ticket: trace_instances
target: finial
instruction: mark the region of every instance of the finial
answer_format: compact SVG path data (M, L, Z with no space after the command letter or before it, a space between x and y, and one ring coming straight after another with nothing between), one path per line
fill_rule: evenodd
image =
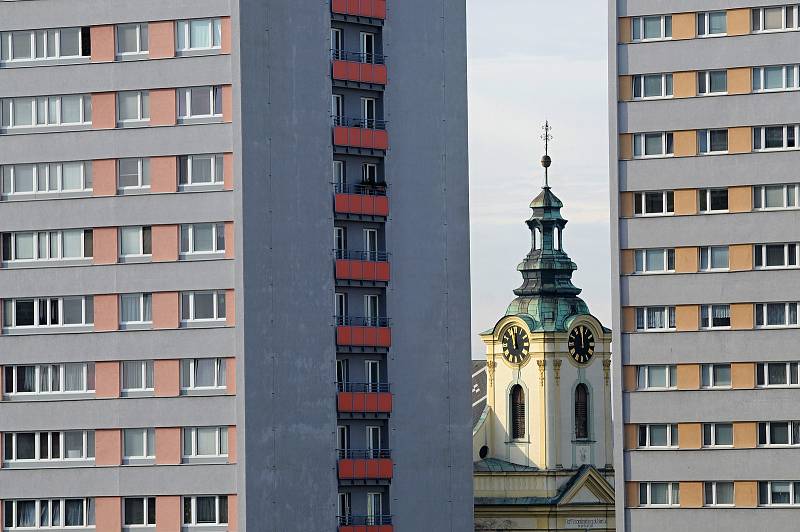
M540 138L544 140L545 148L545 153L541 160L541 164L545 170L545 188L549 188L548 169L551 165L551 159L548 153L548 149L549 141L553 138L550 132L553 128L549 125L549 121L546 121L542 127L543 133Z

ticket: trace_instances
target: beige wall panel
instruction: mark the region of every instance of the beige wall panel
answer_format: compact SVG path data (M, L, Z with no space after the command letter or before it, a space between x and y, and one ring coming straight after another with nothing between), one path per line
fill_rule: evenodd
M756 384L755 373L756 368L755 363L747 362L740 363L731 363L731 373L732 389L754 389Z
M678 305L676 308L676 329L679 331L695 331L699 329L699 305Z
M673 96L677 98L693 97L697 95L697 89L696 72L692 71L687 72L675 72L673 75Z
M696 273L698 270L698 264L699 260L698 253L698 249L694 247L682 247L675 249L675 266L676 272L683 273Z
M756 508L758 505L758 483L755 481L736 481L734 484L735 507L752 508Z
M685 39L692 39L696 37L696 14L692 12L693 13L680 13L672 15L672 23L673 27L672 32L672 37L674 40Z
M623 307L622 312L622 322L623 332L635 332L635 307Z
M731 328L738 330L748 330L754 328L754 306L750 303L740 303L736 304L731 304L730 312L731 314Z
M748 186L741 186L737 187L728 187L729 212L733 213L744 212L752 212L752 187Z
M678 429L679 449L698 449L702 448L702 425L699 423L678 423Z
M634 194L631 192L624 192L620 194L619 210L620 212L620 217L628 218L634 216Z
M639 482L625 482L625 507L639 507Z
M753 252L753 245L749 244L741 244L737 245L729 245L729 269L732 271L743 271L752 270L754 261Z
M703 482L680 482L680 508L701 508L704 502L703 497L704 490L703 489Z
M698 193L696 189L679 189L674 191L674 210L676 215L692 215L698 213Z
M741 9L732 9L727 11L727 35L731 36L742 35L750 34L751 14L751 10L748 8L743 8Z
M728 94L747 94L751 92L752 86L752 68L732 68L727 70L727 82Z
M630 101L633 99L632 80L632 76L627 75L619 76L618 97L619 101Z
M619 156L620 160L631 160L633 157L633 134L620 134L619 139Z
M751 127L735 127L728 129L728 154L750 153L752 150L752 131Z
M677 387L681 390L696 390L700 389L700 366L697 364L679 364L677 367Z
M623 367L623 391L633 391L637 389L637 367L632 365L627 365Z
M756 448L757 444L757 422L735 422L733 425L733 442L735 448Z
M631 42L632 38L632 32L631 19L628 17L620 17L619 20L619 28L618 43L627 43Z
M689 130L685 131L675 131L673 136L674 142L674 156L693 156L697 155L697 135L695 130Z
M621 274L626 275L631 274L635 272L635 251L630 249L626 249L621 251Z
M624 427L624 441L625 449L636 449L638 446L638 425L634 424L626 424Z

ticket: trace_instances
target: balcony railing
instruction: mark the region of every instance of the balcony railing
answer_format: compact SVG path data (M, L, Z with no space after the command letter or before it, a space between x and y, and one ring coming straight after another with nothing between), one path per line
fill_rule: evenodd
M377 414L391 414L393 406L393 397L389 390L390 388L388 383L354 383L344 382L342 383L337 383L339 390L337 393L337 408L338 412L346 413Z
M361 317L339 316L335 316L337 326L346 326L369 327L390 327L390 319L383 317Z
M344 516L338 516L338 522L340 526L357 525L364 525L368 526L381 525L388 525L392 524L392 515L369 515L365 516L351 515L346 515Z
M364 129L385 130L387 122L383 120L364 118L356 118L333 115L332 116L333 125L337 127L360 128Z
M369 64L376 64L381 65L385 64L386 57L382 54L346 51L344 50L331 49L331 57L335 60L348 61Z
M349 382L337 382L337 389L341 392L365 392L369 393L388 392L390 391L390 383L371 383Z
M337 194L350 194L367 195L386 196L387 192L386 183L377 182L375 183L361 183L357 184L335 183L334 186L334 192Z
M371 184L362 184L347 185L349 184L335 184L334 207L335 212L342 214L386 217L389 213L389 201L385 184L381 183Z
M387 252L371 251L356 251L350 250L334 249L335 258L339 260L365 261L378 262L384 262L388 261L389 254Z
M339 459L387 459L391 458L391 449L337 449L337 454Z

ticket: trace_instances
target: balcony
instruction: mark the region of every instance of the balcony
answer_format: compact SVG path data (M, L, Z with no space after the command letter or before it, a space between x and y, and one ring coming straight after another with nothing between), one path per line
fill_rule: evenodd
M338 532L393 532L392 519L390 515L370 515L366 516L347 515L343 516L338 516Z
M371 347L378 347L387 348L391 346L391 330L388 318L358 317L345 317L337 316L337 322L336 341L338 346Z
M344 117L334 116L333 143L336 146L369 150L380 150L384 151L388 149L388 134L386 130L386 122L382 120L372 119L357 119Z
M331 0L331 8L332 12L347 15L382 19L386 19L386 0Z
M380 414L390 414L393 406L393 397L389 390L389 383L351 383L347 382L338 384L339 390L337 396L337 411L341 413Z
M388 282L390 278L390 264L388 260L388 254L384 252L364 251L334 250L336 258L335 265L335 275L337 280L347 281Z
M337 184L335 187L334 208L335 212L339 214L362 216L381 217L386 218L389 213L389 203L385 185L378 184L374 185L343 185Z
M363 450L341 449L337 451L339 455L338 466L338 478L341 480L356 480L360 481L379 480L390 480L392 477L392 469L393 463L390 457L392 453L387 449L375 449Z
M332 54L332 76L334 80L340 80L350 82L379 85L386 85L387 81L387 71L385 63L385 57L380 54L372 54L356 52L351 52L339 50L331 50Z

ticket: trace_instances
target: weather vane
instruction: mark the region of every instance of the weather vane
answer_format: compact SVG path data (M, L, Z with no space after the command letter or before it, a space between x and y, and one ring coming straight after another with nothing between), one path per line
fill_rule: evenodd
M542 127L543 133L540 138L544 140L545 148L545 153L541 160L541 164L545 170L545 187L549 189L548 169L551 165L551 159L548 153L548 147L549 141L553 138L551 134L552 128L549 124L549 121L546 121Z

